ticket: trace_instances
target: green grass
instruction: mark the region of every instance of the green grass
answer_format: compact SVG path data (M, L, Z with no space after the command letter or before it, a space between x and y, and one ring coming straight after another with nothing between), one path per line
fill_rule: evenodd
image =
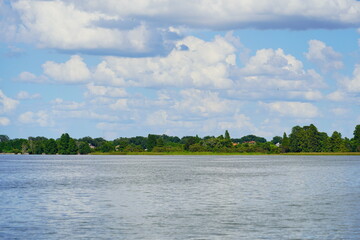
M312 152L290 153L270 154L253 152L249 153L237 153L211 152L104 152L106 153L100 152L95 152L90 154L95 155L359 155L360 157L360 152Z
M360 155L360 152L302 152L300 153L285 153L282 155Z

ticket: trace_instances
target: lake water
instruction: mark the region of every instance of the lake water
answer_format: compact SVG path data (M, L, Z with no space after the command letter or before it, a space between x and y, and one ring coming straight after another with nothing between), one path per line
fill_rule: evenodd
M0 239L180 239L353 239L360 239L360 156L354 156L28 156L0 155Z

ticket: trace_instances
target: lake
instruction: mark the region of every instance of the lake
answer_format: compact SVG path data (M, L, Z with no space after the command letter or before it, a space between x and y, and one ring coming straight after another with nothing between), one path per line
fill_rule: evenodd
M40 156L0 155L0 239L181 239L353 239L360 239L360 156Z

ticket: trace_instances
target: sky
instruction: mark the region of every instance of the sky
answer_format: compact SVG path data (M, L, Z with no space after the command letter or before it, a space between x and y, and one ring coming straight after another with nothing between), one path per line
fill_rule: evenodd
M233 139L252 134L270 139L291 132L292 127L313 124L321 131L330 135L335 131L341 132L343 137L352 137L356 125L360 123L360 2L353 0L257 0L185 0L181 1L161 0L42 0L0 0L0 133L13 138L26 138L30 136L43 136L54 139L66 132L76 139L87 136L100 137L110 140L120 137L145 136L149 134L165 134L173 136L218 136L228 130Z

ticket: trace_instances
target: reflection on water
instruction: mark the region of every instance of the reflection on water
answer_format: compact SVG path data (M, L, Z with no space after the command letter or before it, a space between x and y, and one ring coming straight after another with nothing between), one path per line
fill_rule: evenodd
M0 239L360 239L360 158L356 156L170 156L0 156Z

